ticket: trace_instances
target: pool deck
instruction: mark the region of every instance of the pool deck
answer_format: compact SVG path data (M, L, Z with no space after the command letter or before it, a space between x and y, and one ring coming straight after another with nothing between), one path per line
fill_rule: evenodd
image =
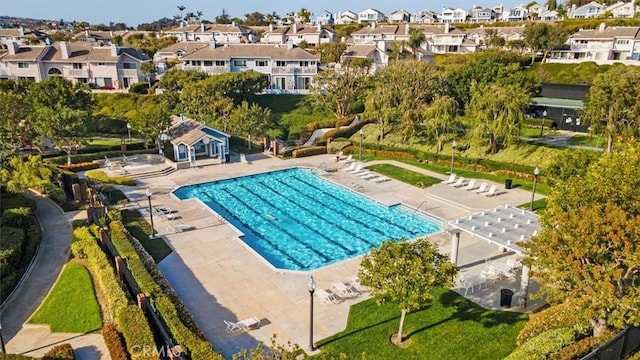
M295 343L306 349L309 343L309 294L307 287L309 276L313 275L318 287L331 291L331 282L338 280L345 282L358 271L360 258L351 259L309 272L298 272L275 269L256 254L238 238L238 231L212 214L203 204L195 200L180 201L170 192L179 186L298 166L336 166L334 155L321 155L307 158L284 160L261 154L247 155L250 164L240 162L238 156L232 156L232 163L187 169L162 177L140 180L137 187L120 187L132 201L132 207L141 208L146 215L147 203L144 193L147 185L153 190L153 205L168 207L177 211L175 220L160 220L154 217L156 230L174 250L158 265L191 312L201 329L217 350L229 359L243 348L251 349L260 341L270 344L272 336L276 333L278 343ZM323 175L328 179L385 204L403 203L444 220L453 219L504 204L519 205L531 201L531 193L517 189L505 190L502 184L496 184L502 193L490 198L440 184L424 190L393 180L381 183L372 183L341 170ZM314 305L314 341L320 340L345 329L350 305L368 298L368 292L363 292L360 296L344 299L338 304L324 305L316 297ZM462 233L457 264L467 273L481 273L487 258L505 258L514 254L503 252L496 246ZM518 289L518 281L505 281L493 283L466 296L486 308L499 309L500 288ZM236 334L228 334L223 320L239 321L254 316L262 320L260 328ZM450 236L442 232L430 237L440 248L443 253L450 253ZM447 177L394 161L383 161L443 179ZM544 304L541 300L530 301L526 309L511 307L512 311L529 311ZM190 231L176 232L181 226L194 227ZM535 293L537 286L532 280L531 293Z

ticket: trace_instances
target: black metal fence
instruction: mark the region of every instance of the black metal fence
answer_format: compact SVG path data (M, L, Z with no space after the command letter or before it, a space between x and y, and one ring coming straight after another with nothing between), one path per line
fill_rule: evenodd
M629 327L619 333L613 338L597 348L592 352L585 356L580 360L618 360L623 359L637 351L640 347L640 328L636 327Z

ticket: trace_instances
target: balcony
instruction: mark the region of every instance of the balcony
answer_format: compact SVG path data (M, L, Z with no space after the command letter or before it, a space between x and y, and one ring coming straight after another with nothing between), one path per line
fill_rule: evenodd
M88 78L90 77L88 69L63 69L63 76L66 78Z
M317 68L315 67L299 67L288 66L284 67L273 67L271 70L271 74L305 74L312 75L317 73Z
M210 74L218 74L231 72L228 66L202 66L186 65L182 65L182 70L188 71L188 70L204 72Z
M614 44L610 43L588 43L586 44L570 44L570 49L574 51L579 50L607 50L612 48Z
M119 69L117 70L118 74L118 77L137 77L139 76L138 69Z

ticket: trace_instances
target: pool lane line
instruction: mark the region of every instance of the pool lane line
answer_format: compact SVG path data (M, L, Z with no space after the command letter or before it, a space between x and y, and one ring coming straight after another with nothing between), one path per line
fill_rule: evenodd
M307 267L296 259L297 258L292 257L287 253L283 251L278 247L274 245L271 241L266 238L261 234L257 232L247 225L239 218L230 211L223 205L208 194L206 193L201 193L208 198L226 212L232 217L234 218L239 222L245 227L251 230L251 231L255 236L271 245L272 249L273 249L295 264L301 269L306 269ZM265 258L263 255L258 252L261 257ZM238 201L237 197L235 200Z

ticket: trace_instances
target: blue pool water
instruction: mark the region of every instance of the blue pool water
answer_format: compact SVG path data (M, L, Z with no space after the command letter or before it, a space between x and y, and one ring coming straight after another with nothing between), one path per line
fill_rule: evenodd
M442 225L439 221L423 216L404 206L398 205L388 207L324 179L308 169L293 168L283 170L181 187L173 192L180 199L197 198L244 233L243 241L277 268L293 270L311 270L368 252L371 247L388 239L411 239L420 237L442 230Z

